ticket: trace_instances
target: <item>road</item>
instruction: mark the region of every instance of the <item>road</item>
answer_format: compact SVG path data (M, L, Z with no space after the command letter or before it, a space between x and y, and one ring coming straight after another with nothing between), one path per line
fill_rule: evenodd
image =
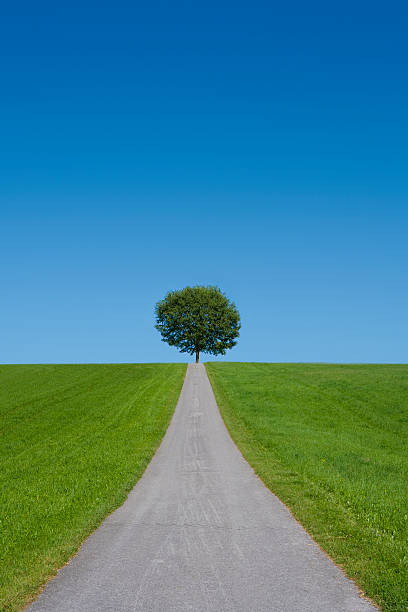
M357 588L325 555L293 518L287 509L257 478L232 441L222 421L204 365L188 365L187 374L173 419L160 447L145 473L122 506L107 518L85 542L78 553L49 583L39 598L30 608L33 612L204 611L357 612L377 609L359 596Z

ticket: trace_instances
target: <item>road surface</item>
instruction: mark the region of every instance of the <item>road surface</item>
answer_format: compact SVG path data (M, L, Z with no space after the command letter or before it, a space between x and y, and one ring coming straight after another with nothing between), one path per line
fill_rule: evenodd
M257 478L232 441L222 421L204 366L190 365L173 419L160 448L143 476L122 506L107 518L85 542L79 552L47 586L30 610L34 612L204 611L355 612L376 610L369 602L361 598L356 587L325 555L290 514L286 508Z

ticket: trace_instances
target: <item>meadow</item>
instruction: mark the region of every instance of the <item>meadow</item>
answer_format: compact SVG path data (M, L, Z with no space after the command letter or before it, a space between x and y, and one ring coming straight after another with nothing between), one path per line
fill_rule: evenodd
M224 420L233 438L245 457L266 485L284 502L317 542L382 609L395 612L408 610L408 365L330 365L308 364L209 363L206 367Z
M36 594L47 579L75 553L83 540L98 526L105 516L121 504L148 464L166 431L180 392L186 369L184 364L137 365L0 365L0 610L19 610Z

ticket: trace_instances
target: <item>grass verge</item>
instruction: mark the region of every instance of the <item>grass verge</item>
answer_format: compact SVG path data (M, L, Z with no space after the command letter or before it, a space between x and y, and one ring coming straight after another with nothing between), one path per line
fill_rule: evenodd
M307 364L207 363L207 369L222 416L234 440L247 460L267 486L283 501L319 544L385 611L408 611L408 495L407 486L408 464L408 365L331 365Z
M98 526L105 516L121 504L149 463L165 432L179 396L186 368L183 364L135 365L0 365L0 431L2 440L0 450L0 608L8 612L21 609L36 594L47 579L75 553L83 540Z

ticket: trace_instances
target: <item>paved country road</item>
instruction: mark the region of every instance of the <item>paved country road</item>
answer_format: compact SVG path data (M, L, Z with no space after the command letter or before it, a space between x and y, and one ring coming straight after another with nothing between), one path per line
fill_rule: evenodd
M204 366L189 365L185 381L173 419L160 448L145 473L122 506L105 520L83 545L79 552L47 586L39 598L30 608L31 612L154 611L202 611L357 612L377 609L359 596L356 587L324 554L276 497L267 490L243 458L232 441L221 419Z

